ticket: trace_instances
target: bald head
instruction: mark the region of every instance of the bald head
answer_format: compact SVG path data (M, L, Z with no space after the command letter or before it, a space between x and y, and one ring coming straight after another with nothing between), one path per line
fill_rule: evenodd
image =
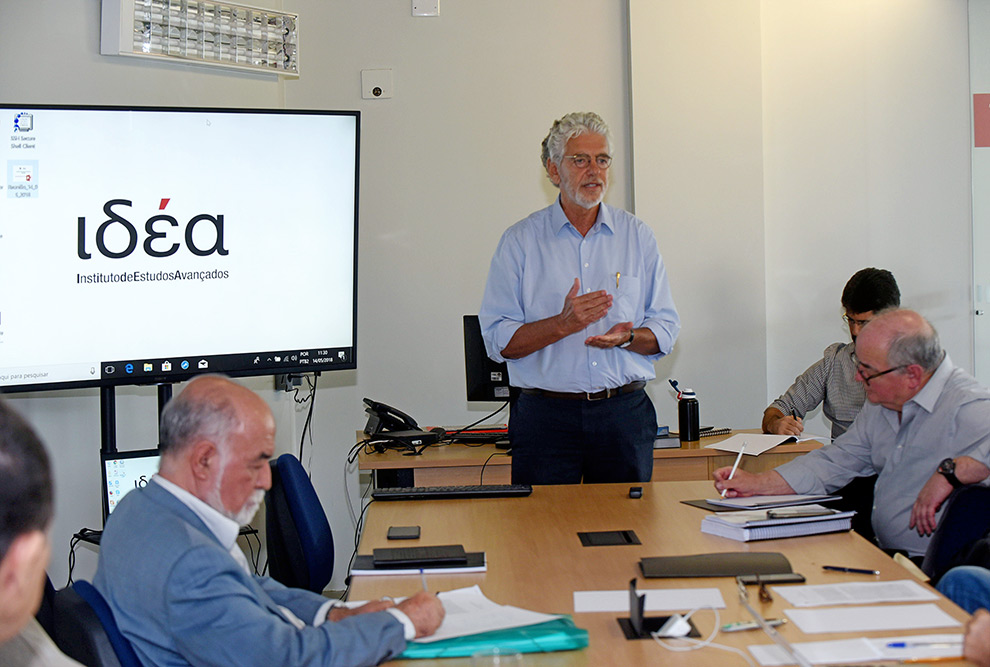
M227 516L240 520L253 507L255 511L265 490L270 487L270 472L268 462L274 451L274 420L266 403L252 391L221 376L202 376L190 382L183 391L166 405L161 418L161 476L183 488Z
M938 335L934 328L926 319L916 312L908 309L894 309L882 312L864 327L857 342L857 355L864 348L868 347L884 353L887 361L891 366L903 366L918 365L927 373L933 372L942 360L943 354Z
M857 359L857 378L864 386L867 400L900 413L904 404L920 392L940 364L944 356L936 332L929 322L917 313L909 310L891 310L880 313L864 327L855 342L855 352Z

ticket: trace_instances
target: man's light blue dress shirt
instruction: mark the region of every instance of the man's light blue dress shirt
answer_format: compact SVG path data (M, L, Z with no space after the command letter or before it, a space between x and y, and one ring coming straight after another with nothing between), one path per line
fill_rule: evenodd
M507 361L512 386L563 392L590 392L619 387L633 381L655 379L653 362L671 351L681 326L653 231L640 220L625 211L601 204L596 222L584 238L567 219L558 201L510 227L504 234L493 257L479 317L487 352L495 361ZM580 279L580 294L604 289L614 297L608 316L584 329L521 359L505 360L500 354L520 326L559 314L575 278ZM646 356L619 348L601 349L585 345L586 337L603 334L616 324L631 321L634 327L649 327L659 343L660 354Z

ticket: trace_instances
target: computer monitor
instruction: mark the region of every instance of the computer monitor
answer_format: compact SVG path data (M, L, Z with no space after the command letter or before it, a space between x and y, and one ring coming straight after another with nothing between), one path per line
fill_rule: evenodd
M158 472L160 453L157 449L107 453L101 452L103 488L103 500L104 522L127 492L146 485L150 482L152 476Z
M509 401L513 399L516 392L509 384L507 364L494 361L488 357L482 337L478 315L463 315L463 321L467 401Z

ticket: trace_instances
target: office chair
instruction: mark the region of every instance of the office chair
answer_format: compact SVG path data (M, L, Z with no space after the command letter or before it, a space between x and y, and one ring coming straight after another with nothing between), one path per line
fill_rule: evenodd
M44 587L42 602L35 616L35 618L49 636L54 640L54 600L56 591L50 577L46 573L46 579Z
M877 475L855 478L847 485L833 492L833 495L840 496L840 500L829 503L829 507L843 511L855 511L856 515L852 518L852 529L868 541L876 545L877 541L872 525L872 512L874 497L874 489L877 479Z
M332 578L334 562L334 545L330 525L312 483L298 460L291 454L284 454L270 463L272 472L272 485L266 496L266 540L270 576L286 586L306 589L320 594Z
M108 605L102 596L88 581L76 581L73 585L58 591L55 596L54 608L55 628L55 642L62 652L88 667L141 667L141 663L130 643L120 632Z
M931 584L936 585L941 577L953 566L967 564L986 565L981 562L967 562L967 552L979 541L987 536L990 529L990 488L976 485L962 487L952 492L945 502L941 517L927 549L921 570L931 578Z

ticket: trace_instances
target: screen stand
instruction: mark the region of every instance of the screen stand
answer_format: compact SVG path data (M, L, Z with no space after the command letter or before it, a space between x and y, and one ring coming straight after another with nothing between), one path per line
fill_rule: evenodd
M103 386L100 390L101 432L101 451L107 453L114 453L118 451L116 444L115 386ZM159 425L162 411L172 396L172 384L168 383L157 384ZM156 446L160 443L160 431L159 434L159 441Z
M115 415L115 387L111 386L102 386L100 390L101 430L101 451L108 453L113 453L117 452L115 426L116 426Z

